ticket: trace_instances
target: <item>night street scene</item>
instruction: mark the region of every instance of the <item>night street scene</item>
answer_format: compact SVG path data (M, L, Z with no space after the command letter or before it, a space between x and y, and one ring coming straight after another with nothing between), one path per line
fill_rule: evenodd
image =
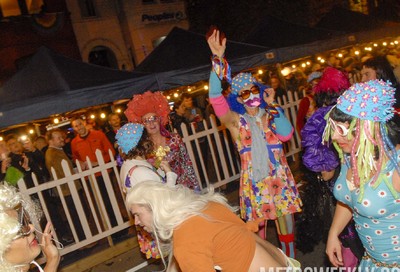
M397 0L256 0L252 1L210 0L0 0L0 271L92 272L199 271L246 272L285 271L363 271L388 272L400 269L400 5Z

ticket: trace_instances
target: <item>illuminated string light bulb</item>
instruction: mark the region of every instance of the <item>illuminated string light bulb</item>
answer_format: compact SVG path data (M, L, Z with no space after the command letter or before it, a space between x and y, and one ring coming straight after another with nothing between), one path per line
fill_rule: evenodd
M20 138L21 141L26 141L27 139L27 135L21 135Z
M178 93L174 93L174 97L176 98L180 95Z
M394 42L390 42L390 45L394 45Z
M296 65L293 64L292 67L294 70L296 67Z
M382 44L383 46L387 46L387 42L383 42Z
M59 119L58 118L54 118L53 122L55 123L53 124L58 124L59 123Z
M311 64L310 61L308 61L305 63L309 66Z
M306 63L302 63L301 66L301 67L305 68L303 67L306 67Z
M29 134L34 134L34 130L32 129L30 129L29 132Z
M188 88L187 91L190 92L193 90L190 88Z
M396 44L400 43L396 40L395 39L394 44L398 45Z
M374 43L373 46L376 47L379 45L376 43Z
M117 113L121 113L121 109L118 108L116 111Z
M105 113L101 113L100 116L101 119L105 119L106 118L106 114Z
M91 119L95 119L95 115L93 114L91 115L90 116Z
M286 67L281 70L281 74L286 77L288 75L291 73L291 69L288 67Z
M317 58L317 60L321 60L322 59L319 55Z
M209 86L208 85L204 85L204 89L207 90L209 89Z
M321 58L320 61L321 63L325 63L325 60Z
M343 56L342 52L341 54L340 52L338 55L339 58L342 58Z
M4 139L1 135L0 137L0 141L3 141Z
M260 75L264 74L263 73L263 70L260 69L259 68L257 73Z
M355 55L359 55L361 53L357 50L353 53L355 53Z
M170 94L169 96L168 94L167 99L170 100L171 98Z

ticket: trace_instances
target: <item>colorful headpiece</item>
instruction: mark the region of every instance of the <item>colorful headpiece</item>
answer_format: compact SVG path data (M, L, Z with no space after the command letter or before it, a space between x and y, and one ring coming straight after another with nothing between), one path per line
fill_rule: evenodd
M127 119L131 122L138 123L142 123L142 118L145 114L150 113L154 113L161 117L161 123L164 127L168 121L168 115L170 112L170 110L168 102L161 92L156 92L152 93L151 91L147 91L146 93L134 95L131 101L127 104L127 108L125 112Z
M140 124L134 123L127 123L118 130L115 137L117 141L117 143L124 153L127 154L135 147L136 147L141 138L142 134L143 134L144 126Z
M369 120L377 122L385 122L392 118L394 114L394 110L393 106L395 101L394 97L395 89L392 87L390 82L385 82L381 80L372 80L367 82L354 84L339 97L337 101L337 108L347 114L363 120Z
M327 67L324 71L320 80L316 86L314 87L314 91L316 94L321 93L340 93L344 90L348 89L351 85L349 81L348 76L343 72L339 70L332 67Z
M253 77L251 73L246 73L240 73L233 78L231 88L233 93L237 95L241 89L247 86L253 85L257 82L255 78Z

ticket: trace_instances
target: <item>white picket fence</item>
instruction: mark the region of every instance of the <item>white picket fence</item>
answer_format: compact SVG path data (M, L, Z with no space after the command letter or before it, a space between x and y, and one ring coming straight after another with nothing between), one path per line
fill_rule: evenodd
M111 162L105 163L100 151L96 150L98 166L93 166L88 158L87 162L90 169L82 171L78 162L76 173L71 173L68 167L67 162L63 161L62 165L65 174L64 178L55 180L40 184L33 173L34 188L27 188L23 180L19 181L18 186L23 193L30 195L39 200L44 212L47 221L53 221L50 215L49 208L43 194L44 191L53 189L57 190L75 242L60 250L61 256L108 237L109 246L113 246L113 241L109 236L132 225L132 219L127 217L125 203L117 203L122 194L119 186L113 186L113 182L120 184L120 179L117 164L110 151ZM211 116L209 124L203 119L205 130L195 133L195 128L191 125L192 134L184 124L182 127L183 139L190 157L193 163L194 169L203 189L212 185L217 188L239 179L240 171L240 164L236 149L231 140L228 132L223 125L218 125L215 117ZM102 175L117 223L116 227L111 225L107 211L96 181L96 175L100 173ZM297 94L288 93L288 99L280 102L287 118L294 124L296 119L297 108L299 101ZM291 140L284 144L287 157L292 157L301 150L300 141L296 131ZM69 187L74 204L80 218L72 218L66 201L60 186L65 184ZM79 182L89 204L90 212L85 211L77 186ZM79 220L86 238L80 241L73 223L75 219ZM94 219L95 227L89 225L89 214ZM59 234L56 229L56 238L60 240ZM41 226L35 225L37 229L41 231ZM56 176L53 169L53 176Z

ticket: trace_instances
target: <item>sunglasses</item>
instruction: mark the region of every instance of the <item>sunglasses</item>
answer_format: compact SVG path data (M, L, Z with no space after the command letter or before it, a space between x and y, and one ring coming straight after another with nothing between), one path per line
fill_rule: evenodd
M144 125L148 125L155 122L159 122L160 121L160 117L158 116L151 116L143 119L143 123Z
M30 218L28 214L23 207L19 207L16 211L17 211L17 217L20 228L16 236L13 240L15 240L20 238L25 237L30 235L32 231L30 224L31 224Z
M350 129L343 125L339 124L336 123L333 119L329 118L330 128L331 126L332 132L334 132L336 131L339 135L343 137L347 136L350 130Z
M254 94L259 94L260 92L260 90L258 86L254 86L249 89L251 90L242 90L239 96L240 97L245 100L249 98L251 93Z

